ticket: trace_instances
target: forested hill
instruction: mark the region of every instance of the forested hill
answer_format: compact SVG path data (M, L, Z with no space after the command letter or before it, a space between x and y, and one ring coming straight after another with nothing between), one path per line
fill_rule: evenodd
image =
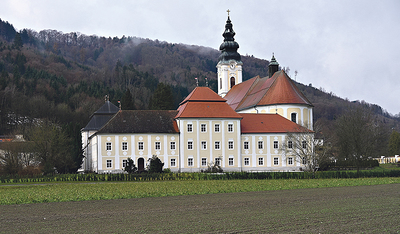
M10 134L22 123L31 123L40 118L45 118L61 124L73 122L82 127L87 123L91 114L104 103L104 96L109 95L111 101L117 105L117 101L122 99L128 89L133 97L135 109L148 109L150 100L160 82L170 85L174 96L174 109L195 86L195 77L199 78L199 85L203 85L207 76L211 88L216 90L216 64L220 52L215 49L200 46L169 43L134 37L108 38L94 35L90 36L76 32L65 33L55 30L45 30L38 32L30 29L16 30L11 23L0 20L0 135ZM365 105L387 121L391 126L397 128L398 120L378 106L365 103L352 103L313 87L298 84L300 88L315 106L314 117L332 121L350 105ZM269 61L242 55L244 80L258 75L266 77Z

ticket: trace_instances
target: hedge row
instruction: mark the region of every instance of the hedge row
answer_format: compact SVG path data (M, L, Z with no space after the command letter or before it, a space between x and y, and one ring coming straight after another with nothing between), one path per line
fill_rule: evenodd
M0 177L0 183L24 183L49 182L88 181L86 182L95 181L150 181L173 180L222 180L245 179L309 179L314 178L319 179L342 178L354 178L377 177L400 177L400 170L389 170L387 171L361 171L357 173L356 171L321 171L314 173L316 174L305 172L259 172L255 173L247 172L214 173L165 173L143 174L64 174L49 176L19 177L18 175L12 176L6 176Z

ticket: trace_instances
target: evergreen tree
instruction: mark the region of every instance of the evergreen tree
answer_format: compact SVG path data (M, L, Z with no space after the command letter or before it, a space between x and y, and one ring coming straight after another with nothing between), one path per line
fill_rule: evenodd
M129 89L127 89L127 90L122 97L121 104L121 108L124 110L135 110L135 106L134 103L133 98Z
M149 109L154 110L169 110L173 109L174 105L174 100L172 90L170 86L166 84L162 83L159 83L156 90L154 92L149 102Z
M153 155L152 158L149 159L150 164L149 165L148 172L151 173L162 173L163 168L164 164L156 155Z
M69 123L68 123L63 126L63 130L65 133L67 138L67 142L69 146L69 154L64 156L70 158L70 164L63 165L59 166L61 168L57 170L61 173L76 173L81 166L83 159L82 141L81 136L81 129L78 123L71 122Z
M137 167L135 165L133 160L131 159L133 158L128 158L126 164L125 169L124 167L124 171L128 172L130 174L137 172Z
M390 136L389 143L389 155L391 156L395 155L399 155L400 153L400 133L396 131L393 131Z
M23 44L21 36L19 33L16 33L14 40L13 46L15 47L13 48L20 49L23 45Z

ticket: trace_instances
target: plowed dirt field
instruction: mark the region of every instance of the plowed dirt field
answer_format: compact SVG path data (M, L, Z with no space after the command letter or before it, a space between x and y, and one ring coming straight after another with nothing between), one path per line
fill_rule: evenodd
M114 200L48 203L40 204L6 205L0 206L0 233L400 233L400 184L383 185L289 190L220 194Z

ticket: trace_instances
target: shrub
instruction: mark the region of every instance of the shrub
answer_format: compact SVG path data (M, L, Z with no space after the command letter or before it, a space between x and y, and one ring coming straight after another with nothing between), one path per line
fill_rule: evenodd
M126 165L124 169L124 171L128 172L130 174L135 173L137 171L137 167L135 166L134 161L130 158L128 158L127 161Z
M153 155L152 158L149 159L149 165L148 172L151 173L162 173L164 164L156 155Z
M203 172L207 173L222 173L223 171L223 169L217 164L213 162L212 162L208 164L208 168Z

